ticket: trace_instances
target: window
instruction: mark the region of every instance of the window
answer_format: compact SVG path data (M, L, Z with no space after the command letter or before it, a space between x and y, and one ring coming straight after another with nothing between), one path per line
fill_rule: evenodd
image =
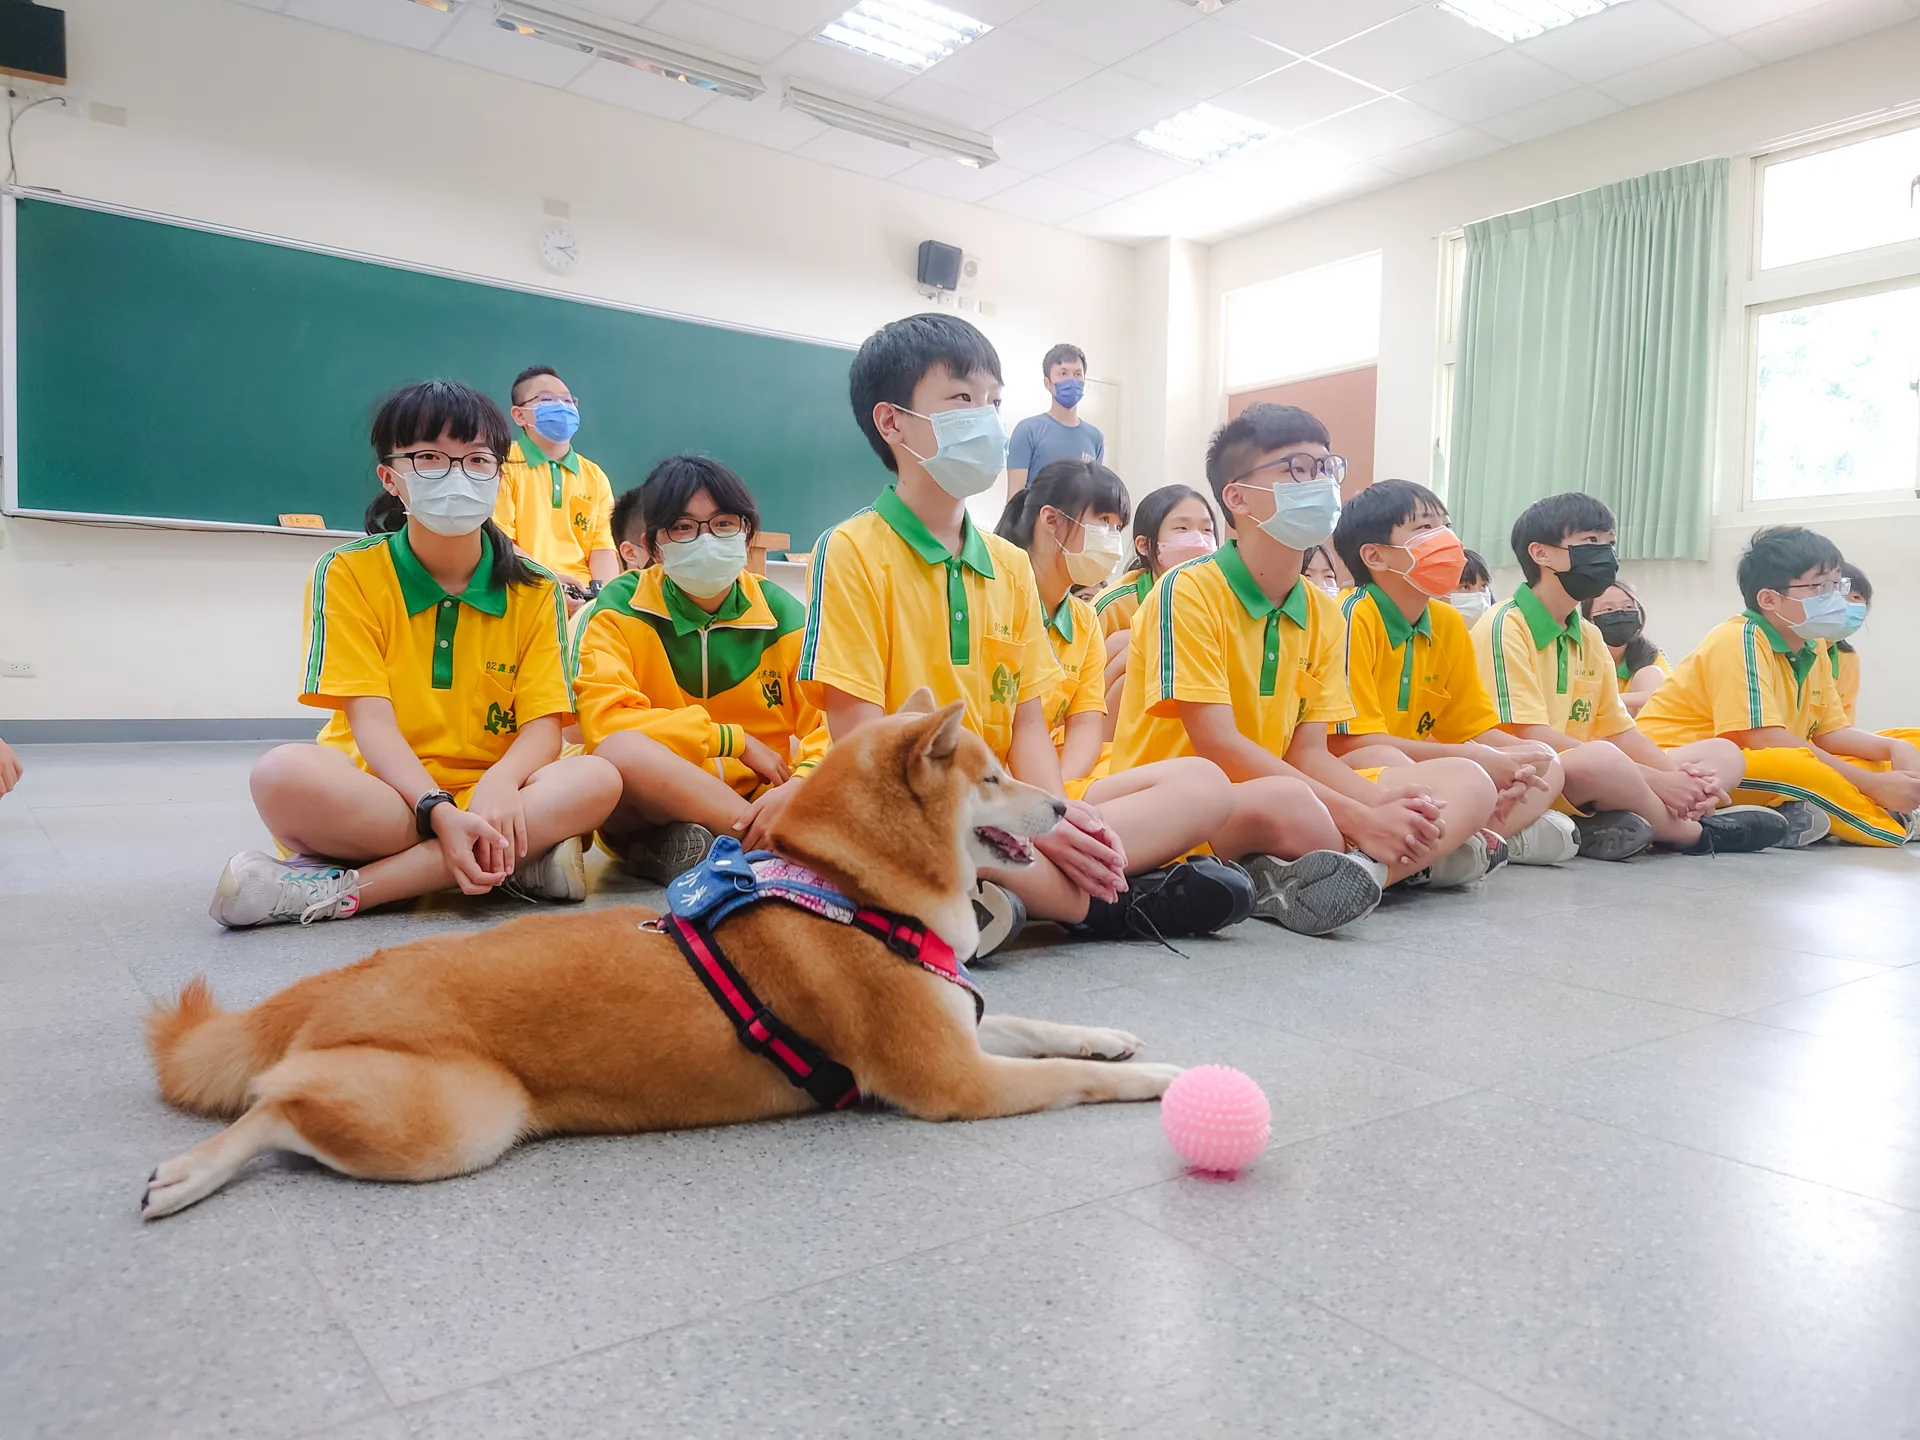
M1451 447L1451 436L1458 353L1458 337L1464 286L1465 232L1455 231L1440 236L1439 312L1436 327L1438 343L1433 423L1433 443L1430 470L1430 487L1443 498L1447 497Z
M1744 285L1749 388L1747 509L1806 507L1808 502L1907 500L1920 493L1920 243L1920 123L1911 117L1864 135L1856 134L1756 159L1751 259Z
M1379 350L1381 255L1378 251L1225 294L1224 301L1224 385L1230 394L1263 388L1281 382L1335 373L1377 363Z

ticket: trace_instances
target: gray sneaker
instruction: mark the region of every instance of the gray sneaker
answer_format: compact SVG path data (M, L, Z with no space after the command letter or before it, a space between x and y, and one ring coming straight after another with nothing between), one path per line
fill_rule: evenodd
M499 887L501 891L513 897L536 902L571 903L582 901L586 893L584 853L579 837L569 837L541 854L530 856L518 865L510 878Z
M675 822L665 826L643 830L635 835L626 848L623 859L627 869L638 877L652 880L665 885L702 861L715 841L714 833L705 827L691 822Z
M1826 838L1831 830L1831 818L1817 806L1803 800L1788 800L1774 808L1774 812L1787 822L1786 836L1775 843L1775 848L1806 848Z
M972 899L973 910L980 936L973 958L978 959L987 956L1017 936L1026 924L1027 914L1023 902L1012 892L994 883L977 880Z
M248 851L231 856L219 878L208 914L228 928L244 928L275 923L309 924L317 920L345 918L358 912L358 871L302 856L283 862L261 851Z
M1371 913L1379 904L1384 893L1374 865L1363 858L1334 851L1314 851L1293 862L1267 854L1255 854L1239 861L1255 883L1254 915L1300 934L1320 937Z
M1622 861L1645 850L1653 841L1653 828L1646 820L1629 810L1598 811L1590 816L1577 817L1574 821L1578 837L1578 856L1608 861Z

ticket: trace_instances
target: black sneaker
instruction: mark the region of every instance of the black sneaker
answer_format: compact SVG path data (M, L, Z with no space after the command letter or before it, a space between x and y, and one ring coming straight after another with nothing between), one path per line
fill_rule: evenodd
M1199 856L1147 874L1129 877L1129 889L1115 902L1092 901L1087 920L1076 932L1098 939L1142 938L1155 940L1212 934L1251 917L1255 892L1251 877L1237 865L1209 856Z
M1782 844L1788 839L1792 828L1789 819L1773 809L1761 806L1739 805L1722 809L1701 820L1701 835L1693 845L1679 852L1690 855L1748 853Z
M1652 843L1653 831L1649 822L1629 811L1599 811L1590 816L1574 817L1579 843L1578 853L1581 857L1609 861L1622 861L1645 850Z
M1013 892L991 882L977 880L971 900L980 938L972 958L979 959L991 954L1019 934L1028 919L1024 904Z
M675 822L664 826L645 829L635 834L626 847L622 859L625 866L633 875L665 885L702 862L716 838L706 827L690 822Z

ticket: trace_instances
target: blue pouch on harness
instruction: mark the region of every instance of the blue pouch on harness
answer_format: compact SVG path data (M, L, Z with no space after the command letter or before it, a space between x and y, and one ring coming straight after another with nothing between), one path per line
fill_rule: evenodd
M729 910L752 898L756 889L756 878L752 867L738 840L725 835L716 839L702 862L674 879L666 889L670 912L683 920L716 924L720 916L715 911Z

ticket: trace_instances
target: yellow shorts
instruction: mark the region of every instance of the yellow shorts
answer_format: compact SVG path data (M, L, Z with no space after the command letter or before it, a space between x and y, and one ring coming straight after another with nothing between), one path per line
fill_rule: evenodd
M1373 783L1377 783L1387 767L1383 766L1356 769L1355 773L1361 777Z

